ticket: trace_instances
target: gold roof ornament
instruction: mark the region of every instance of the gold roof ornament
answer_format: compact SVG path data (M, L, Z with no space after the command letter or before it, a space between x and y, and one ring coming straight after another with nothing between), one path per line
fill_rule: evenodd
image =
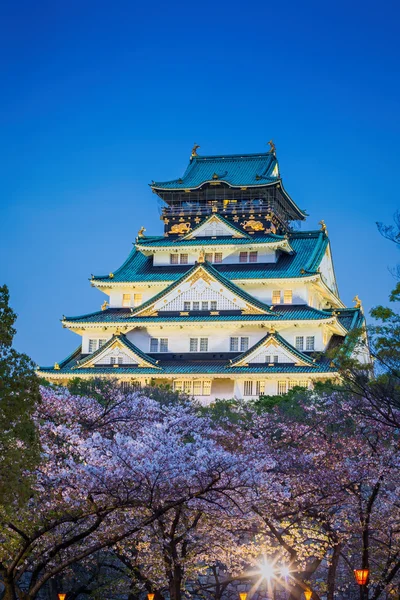
M104 302L101 306L101 310L103 311L107 309L109 304L108 301L104 301Z
M60 367L58 363L55 363L54 366L54 370L60 370Z
M201 249L199 253L198 261L196 262L200 263L200 264L205 262L205 253L203 249Z
M324 220L320 220L322 221L319 221L319 225L321 225L321 229L320 231L327 235L328 235L328 232L327 227Z
M266 143L270 146L270 148L269 152L275 155L276 155L276 147L272 139Z
M200 147L201 146L195 143L192 149L191 153L191 157L195 157L198 156L197 151L198 147L199 149Z
M144 226L143 226L139 229L138 233L138 237L144 237L144 233L146 230Z
M109 273L109 278L112 279L114 278L114 274L113 273Z
M362 308L362 303L357 294L353 299L353 302L355 302L355 307L353 308L358 308L356 309Z

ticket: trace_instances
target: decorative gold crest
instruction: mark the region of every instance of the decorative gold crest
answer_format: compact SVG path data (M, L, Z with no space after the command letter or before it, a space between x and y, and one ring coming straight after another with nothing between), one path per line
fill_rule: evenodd
M264 231L265 228L262 222L260 221L249 220L242 223L242 225L246 230L259 231Z
M200 269L194 273L187 281L192 286L199 280L203 280L206 284L210 285L213 280L211 276L206 272L202 269Z
M191 229L190 223L188 222L183 222L185 223L173 224L169 232L171 234L183 234L188 233Z

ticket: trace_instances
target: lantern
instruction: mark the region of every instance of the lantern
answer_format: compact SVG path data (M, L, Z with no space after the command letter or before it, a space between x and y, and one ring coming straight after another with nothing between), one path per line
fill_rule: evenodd
M64 593L58 593L58 600L65 600L66 598L66 594Z
M239 593L239 596L240 600L247 600L247 598L248 594L245 592L241 592L243 593Z
M154 600L155 594L153 593L148 593L147 596L148 600Z
M304 595L306 600L311 600L312 596L312 590L308 589L304 591Z
M362 586L367 584L369 574L369 570L367 569L355 569L354 572L355 578L358 585Z

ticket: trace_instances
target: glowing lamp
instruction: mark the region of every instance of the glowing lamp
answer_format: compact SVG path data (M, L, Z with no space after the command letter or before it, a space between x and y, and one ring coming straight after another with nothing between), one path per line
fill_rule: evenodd
M67 595L66 593L58 593L57 598L58 596L58 600L65 600Z
M368 581L369 571L368 569L355 569L354 572L355 577L357 584L361 586L366 585Z
M306 600L311 600L312 596L312 590L308 589L304 591L304 595Z
M241 592L243 593L239 593L239 596L240 600L247 600L247 598L248 594L245 592Z
M147 596L148 600L154 600L155 594L153 593L148 593Z

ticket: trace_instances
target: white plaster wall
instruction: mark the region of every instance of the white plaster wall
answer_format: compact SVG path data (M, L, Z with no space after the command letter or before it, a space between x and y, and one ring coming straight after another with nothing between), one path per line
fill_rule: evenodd
M327 286L337 295L338 293L334 272L333 264L329 247L328 247L322 260L320 264L320 271L323 279Z
M197 323L191 328L185 326L184 328L168 326L169 327L151 326L134 329L126 334L129 340L145 353L150 351L150 338L168 338L168 353L180 353L189 352L190 337L208 337L208 353L230 352L230 337L249 337L249 349L267 334L268 329L257 326L240 326L226 323L224 326L215 324L211 325ZM314 334L315 340L315 351L324 351L322 329L319 325L305 326L298 326L290 325L281 331L281 335L291 344L295 346L295 337L299 335L305 336Z
M122 307L123 298L123 294L131 294L131 306L134 307L134 293L142 293L142 303L143 303L150 299L168 286L164 285L150 286L145 285L137 286L130 286L126 286L113 288L109 298L109 303L110 307L117 308Z
M283 292L285 289L292 290L292 304L308 304L308 284L294 281L276 280L274 282L270 282L266 279L256 283L241 283L234 281L234 283L254 297L268 304L272 304L272 292L276 290L281 290L281 299L283 304Z
M214 246L211 244L205 248L204 246L184 248L171 248L171 251L166 252L162 251L156 252L153 259L153 264L156 266L161 266L170 265L170 254L188 254L188 265L194 265L199 256L200 250L203 250L207 253L222 252L222 264L239 264L239 255L241 251L258 251L257 263L272 263L276 261L276 252L265 248L261 249L257 248L257 246L244 246L238 250L233 250L228 247Z

